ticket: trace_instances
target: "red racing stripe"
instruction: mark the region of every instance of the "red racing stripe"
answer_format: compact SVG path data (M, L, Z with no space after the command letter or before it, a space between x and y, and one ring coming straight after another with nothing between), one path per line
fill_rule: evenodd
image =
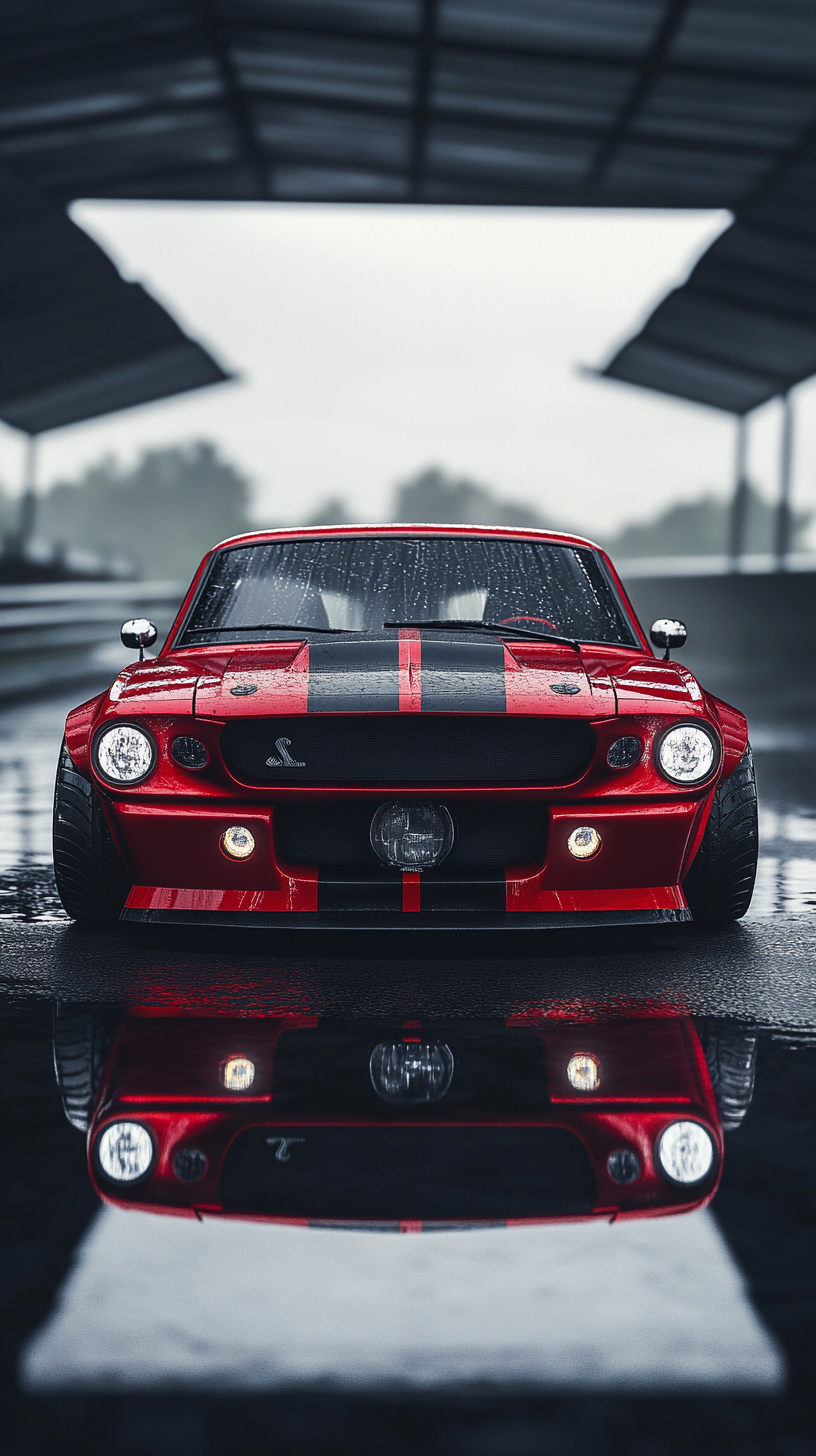
M421 712L421 639L419 630L414 628L400 628L399 633L399 712Z
M421 874L414 872L403 872L402 879L402 906L403 912L419 912L421 908L420 899L421 893L420 889L421 881Z

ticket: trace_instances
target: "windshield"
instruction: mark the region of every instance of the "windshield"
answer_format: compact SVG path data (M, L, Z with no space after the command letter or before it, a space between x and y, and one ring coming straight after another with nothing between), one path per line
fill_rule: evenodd
M597 554L589 548L547 542L498 540L475 537L368 537L274 541L223 550L214 559L202 590L182 633L182 644L260 640L281 628L322 631L377 632L387 623L418 624L445 621L499 623L591 642L638 645L620 600Z

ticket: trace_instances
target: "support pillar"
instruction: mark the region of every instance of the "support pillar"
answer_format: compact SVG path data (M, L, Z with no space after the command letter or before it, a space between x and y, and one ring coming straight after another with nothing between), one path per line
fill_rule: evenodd
M27 549L34 535L37 503L36 490L36 466L38 438L35 434L26 436L23 490L21 501L18 532L18 553L21 557L26 555Z
M792 538L792 513L790 503L792 468L793 430L793 409L790 392L783 397L783 409L780 468L780 487L775 526L775 544L776 566L778 571L785 571Z
M749 495L749 486L747 476L747 455L748 421L747 415L737 416L736 458L735 463L735 484L731 507L728 550L732 572L739 572L741 558L744 553Z

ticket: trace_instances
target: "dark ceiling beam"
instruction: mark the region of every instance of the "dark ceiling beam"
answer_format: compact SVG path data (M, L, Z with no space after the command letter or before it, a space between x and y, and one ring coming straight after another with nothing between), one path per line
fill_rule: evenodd
M460 171L435 164L428 179L457 190L457 202L478 205L489 201L508 206L574 205L577 191L549 186L526 186L517 177L508 182L496 174L485 180L463 177ZM387 197L389 203L410 201L404 188L406 173L404 165L390 165L378 159L360 158L335 158L328 168L325 153L285 149L276 152L276 167L313 169L317 171L355 172L403 185L403 196ZM172 184L192 178L189 162L179 161L141 173L128 173L127 188L121 187L121 168L97 176L96 181L105 190L85 195L148 200L165 200L167 194L149 190L156 183ZM180 200L214 201L235 200L236 194L224 189L207 189L202 186L190 191L174 189L172 196ZM202 172L203 181L217 176L234 177L234 162L227 160L208 166L206 173ZM337 195L325 196L321 195L302 200L335 201ZM621 205L637 205L634 199L625 198ZM357 195L355 202L364 203L367 199ZM370 200L376 204L380 199L375 197ZM294 200L287 193L284 200Z
M224 98L220 92L209 99L194 98L180 101L142 102L104 116L84 116L57 124L52 121L33 126L0 128L0 149L4 142L26 142L52 134L63 143L68 132L86 141L110 128L124 127L145 117L157 118L182 116L219 121ZM264 164L267 160L260 137L263 123L254 109L261 106L304 107L333 114L346 114L400 121L416 120L416 106L403 102L334 96L318 92L267 89L247 86L242 89L253 110L253 129ZM596 141L601 129L596 125L571 123L437 105L433 109L433 123L497 133ZM675 135L638 130L637 145L710 156L713 152L724 157L763 159L777 154L773 146ZM413 136L411 158L420 153L427 138L427 127L424 139ZM26 148L29 161L38 154Z
M595 192L601 185L621 145L627 137L633 122L640 111L664 65L670 47L689 7L690 0L667 0L663 18L644 57L630 90L621 107L615 122L601 142L596 159L586 181L587 194Z
M123 185L121 165L108 171L99 168L91 181L85 175L81 193L74 179L65 179L60 186L40 182L41 189L52 199L68 203L78 196L138 200L176 200L210 202L248 200L244 189L228 185L237 179L234 159L208 163L195 172L186 158L167 165L129 171ZM583 193L580 177L570 186L550 180L539 183L527 183L516 173L508 180L507 173L473 176L455 167L436 162L426 170L426 195L434 183L451 190L447 201L452 205L531 207L582 206ZM356 194L349 199L360 205L382 201L397 204L410 201L405 190L406 170L403 164L391 165L375 158L334 156L328 163L325 152L284 148L275 150L275 168L309 168L324 174L357 172L402 185L402 190L381 198ZM690 191L686 196L674 186L664 194L654 191L652 206L669 208L700 208L699 197ZM296 198L274 185L272 200L337 202L336 190L318 191ZM615 207L643 208L643 187L639 186L615 193ZM184 184L170 192L161 189L171 183ZM225 186L214 185L218 178L225 178ZM439 196L429 200L440 202Z
M793 170L798 163L809 159L816 160L816 120L802 131L793 146L783 151L777 158L757 185L740 204L737 214L738 218L749 214L751 209L763 201L767 194Z
M18 54L13 44L6 47L0 63L0 86L8 103L24 69L40 82L97 79L102 66L114 81L119 68L125 76L141 65L155 63L155 45L129 34L102 43L83 37L82 47L77 47L75 29L60 47L50 48L48 56ZM598 69L608 73L640 73L643 63L640 53L610 54L599 49L582 51L555 46L518 45L442 35L436 32L436 54L536 64L550 64L561 69ZM251 20L218 22L230 50L243 43L261 47L265 39L272 49L278 34L302 39L307 46L316 40L370 44L399 53L411 52L416 46L416 34L385 29L342 27L316 24L305 29L301 22L278 20L262 23ZM783 72L770 61L767 67L720 64L703 59L690 61L664 59L665 76L778 87L789 94L794 89L811 95L816 81L816 65L805 55L799 69L787 63ZM162 58L168 62L201 56L200 29L191 26L162 40Z
M439 0L420 0L420 27L416 48L411 129L408 163L408 181L409 195L412 201L420 201L422 197L429 134L431 94L436 47L436 36Z
M238 138L240 152L255 184L258 200L270 200L271 194L269 175L270 164L257 134L251 105L242 86L212 0L197 0L207 46L221 76L224 98Z

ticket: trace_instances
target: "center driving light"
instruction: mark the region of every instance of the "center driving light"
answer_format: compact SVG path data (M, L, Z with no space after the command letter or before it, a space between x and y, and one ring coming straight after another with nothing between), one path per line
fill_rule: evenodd
M255 848L255 839L247 827L235 825L225 829L220 838L220 846L224 854L231 858L238 860L245 860L251 856Z
M376 1093L386 1102L405 1105L414 1105L433 1102L442 1098L449 1089L454 1071L454 1059L450 1048L443 1042L424 1042L419 1040L378 1044L372 1051L369 1064L371 1081Z
M454 828L450 813L444 806L425 801L406 803L394 801L379 806L373 817L370 828L370 844L380 860L391 867L405 871L418 871L440 864L450 852L454 839Z
M588 859L593 856L599 851L602 842L601 837L597 830L590 826L580 826L571 833L567 841L567 847L571 855L580 860Z

